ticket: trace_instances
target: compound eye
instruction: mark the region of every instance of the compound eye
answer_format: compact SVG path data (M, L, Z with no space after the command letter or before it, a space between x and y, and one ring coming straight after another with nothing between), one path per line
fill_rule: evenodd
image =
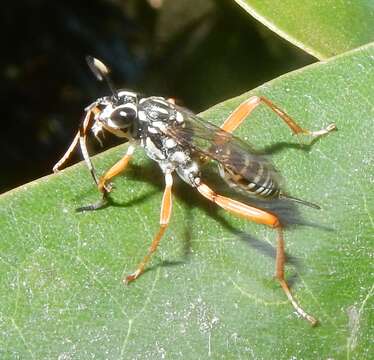
M110 118L112 123L118 128L124 128L128 127L132 124L135 119L137 114L135 109L131 107L124 106L116 109L111 113Z

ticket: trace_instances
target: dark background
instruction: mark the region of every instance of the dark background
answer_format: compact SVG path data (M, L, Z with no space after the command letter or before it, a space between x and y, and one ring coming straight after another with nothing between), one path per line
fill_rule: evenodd
M0 146L2 163L0 181L0 193L52 172L52 167L65 151L72 140L85 106L109 92L102 84L97 82L85 63L85 55L90 54L101 59L111 67L113 80L118 87L129 88L146 94L174 97L185 106L196 112L201 111L220 101L240 94L282 74L310 63L316 60L277 36L253 19L233 1L225 0L184 1L180 0L80 0L24 0L3 4L0 17L2 43L0 95L1 99L1 137Z

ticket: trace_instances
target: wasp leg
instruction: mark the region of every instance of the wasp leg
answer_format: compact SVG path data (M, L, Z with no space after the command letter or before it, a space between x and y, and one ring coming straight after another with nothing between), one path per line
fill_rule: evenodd
M54 165L53 170L56 174L64 164L70 157L76 147L79 142L79 130L73 140L68 149L61 159Z
M224 209L238 216L257 223L267 225L277 230L277 242L276 265L276 276L284 292L298 314L305 319L310 322L313 326L317 324L317 320L303 310L298 304L294 298L284 277L285 256L283 232L281 224L276 216L263 210L253 207L247 205L238 201L220 195L215 192L205 184L202 183L197 186L197 190L205 197Z
M278 227L277 230L278 234L277 235L277 241L276 264L276 273L275 275L287 297L299 315L303 318L310 322L313 327L318 324L318 320L304 311L296 301L293 296L291 292L287 282L284 276L285 258L285 244L283 235L283 231L281 227Z
M80 146L84 160L89 170L96 185L99 183L94 166L93 165L89 154L88 151L86 143L88 130L92 127L95 113L93 109L92 109L88 111L87 111L86 115L79 130L79 140Z
M98 190L103 193L111 191L112 187L110 184L107 184L111 179L123 172L126 168L132 156L135 149L134 145L130 144L124 157L115 164L101 177L100 178L98 184Z
M273 228L276 228L281 226L278 218L274 215L268 212L245 204L227 197L220 195L215 192L205 184L201 183L196 189L205 197L219 206L232 213L240 217L244 217L248 220L261 224L267 225Z
M78 212L85 211L92 211L97 210L105 206L108 202L108 194L112 189L112 185L107 183L109 181L116 176L123 172L126 168L131 158L135 148L134 146L130 144L127 150L126 155L111 167L99 180L97 185L99 190L102 194L102 198L96 203L81 207L77 209Z
M54 172L58 172L60 169L70 157L72 153L78 144L79 142L81 149L82 153L85 161L87 165L96 184L98 184L97 177L93 166L90 160L86 145L86 138L88 130L92 127L94 113L94 109L90 109L92 110L87 111L85 116L83 120L77 133L68 149L61 159L54 165L53 170Z
M172 206L172 195L171 191L173 180L171 173L167 172L165 175L165 188L164 192L161 206L160 219L160 227L152 242L147 254L143 259L138 266L136 271L129 275L124 279L124 283L127 284L132 281L136 280L144 271L146 265L149 261L152 255L156 250L160 242L160 241L166 230L171 216Z
M89 170L96 185L99 186L99 181L95 169L93 165L86 145L87 135L88 130L92 127L93 122L95 113L95 107L94 109L88 110L85 117L79 130L79 140L80 146L84 160ZM104 191L102 199L96 203L86 206L81 207L75 210L78 212L96 210L101 208L106 205L107 201L107 191Z
M309 130L301 127L286 113L265 97L253 96L239 105L227 119L221 127L224 130L231 133L249 116L256 107L262 103L267 106L284 121L294 134L302 134L311 136L313 139L324 135L336 129L336 125L332 123L325 128L320 130L314 131Z

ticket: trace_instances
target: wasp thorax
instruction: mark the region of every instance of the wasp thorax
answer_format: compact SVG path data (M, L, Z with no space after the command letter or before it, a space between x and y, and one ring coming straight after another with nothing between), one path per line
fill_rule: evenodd
M165 99L161 97L150 97L148 98L141 99L139 103L141 112L140 117L139 115L140 120L145 121L147 120L153 122L155 121L160 122L167 121L176 117L176 111L174 105Z

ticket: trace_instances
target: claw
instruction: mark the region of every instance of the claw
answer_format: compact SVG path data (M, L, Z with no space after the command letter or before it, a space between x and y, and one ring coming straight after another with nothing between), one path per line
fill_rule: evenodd
M125 277L123 281L125 285L127 285L131 282L137 279L142 273L142 271L138 269L139 270L137 270L133 273Z
M318 131L311 131L310 134L313 138L317 138L321 136L325 135L337 129L336 125L334 123L330 123L325 129L322 129Z
M115 185L112 183L108 183L103 186L103 187L107 193L110 193L114 188L115 190Z
M104 176L103 178L102 176L99 180L98 184L98 188L100 192L105 193L110 193L115 187L113 183L106 183Z

